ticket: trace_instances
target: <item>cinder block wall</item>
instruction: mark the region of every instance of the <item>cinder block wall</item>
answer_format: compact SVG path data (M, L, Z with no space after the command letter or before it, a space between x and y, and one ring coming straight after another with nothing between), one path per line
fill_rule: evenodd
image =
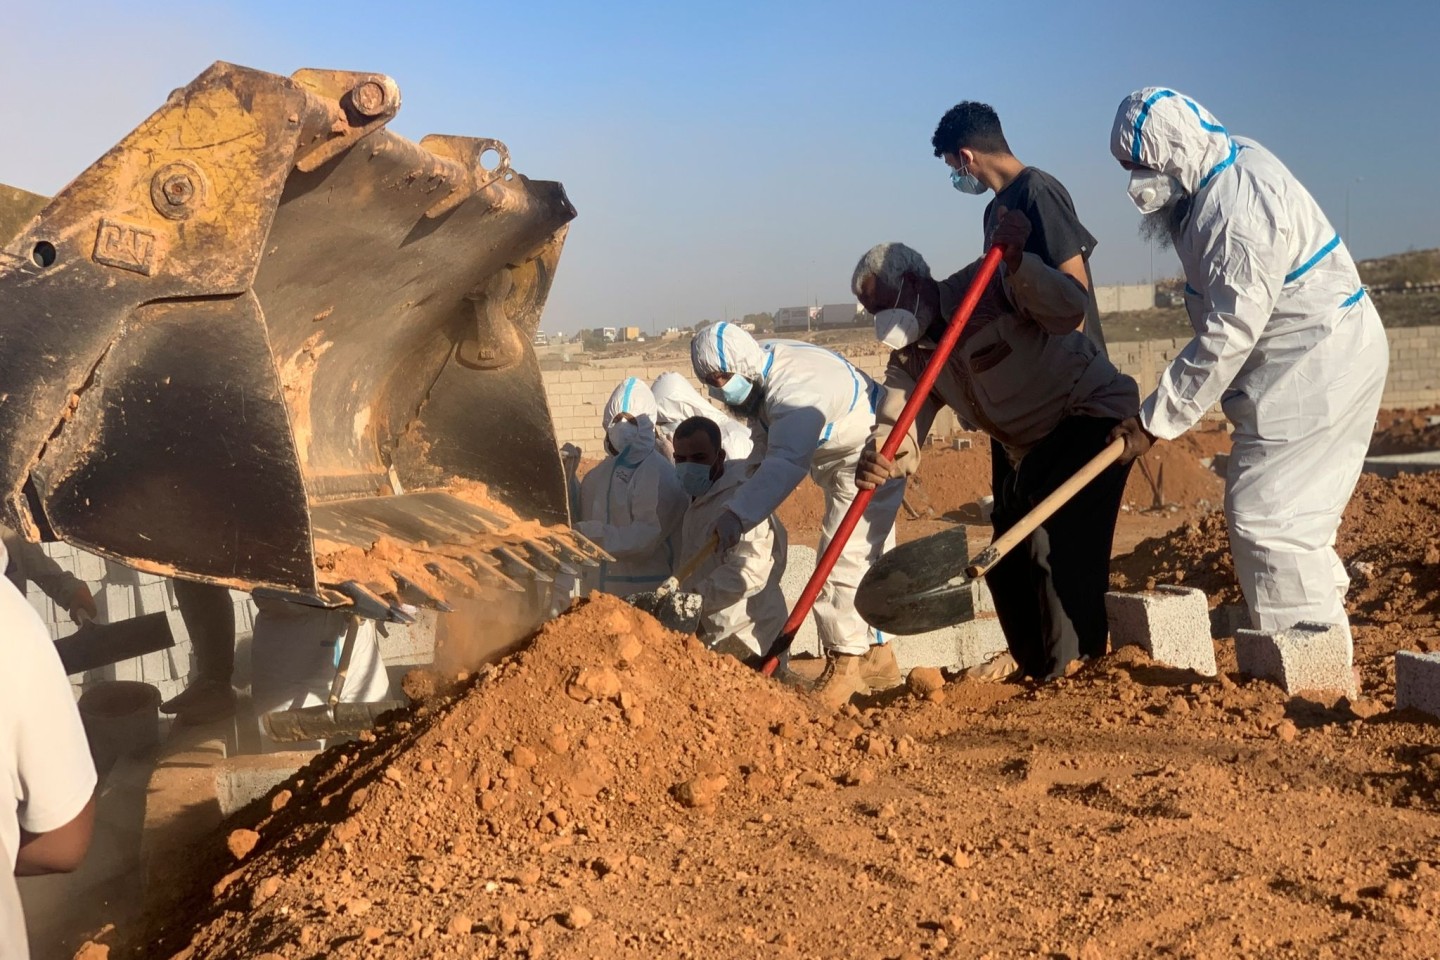
M559 443L575 443L591 457L600 457L603 432L601 421L604 405L615 386L626 376L635 376L649 382L668 370L682 372L700 389L687 360L682 357L667 365L649 364L631 368L620 365L543 373ZM1402 328L1388 331L1390 351L1389 377L1383 402L1385 406L1400 408L1440 405L1440 326ZM1136 379L1143 396L1153 388L1166 365L1190 342L1184 337L1138 342L1114 342L1109 345L1110 356L1119 368ZM882 376L886 358L882 353L851 360L858 367L876 378ZM932 432L943 435L953 429L953 421L938 423Z

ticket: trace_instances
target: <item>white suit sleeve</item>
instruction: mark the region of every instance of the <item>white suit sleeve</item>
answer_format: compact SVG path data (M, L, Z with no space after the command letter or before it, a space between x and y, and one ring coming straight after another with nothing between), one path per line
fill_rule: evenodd
M764 584L755 584L746 575L747 566L753 566L756 551L762 547L768 552L770 544L769 538L758 526L742 539L740 546L725 553L720 562L704 579L692 585L691 589L702 597L704 611L722 611L744 600Z
M749 530L774 513L808 473L826 423L824 414L815 406L798 405L776 411L770 422L764 457L755 473L750 477L731 502L729 508L739 519L744 530Z
M1141 405L1140 422L1147 431L1159 439L1173 439L1192 427L1220 398L1239 373L1271 317L1283 283L1289 260L1285 239L1276 226L1282 220L1267 213L1265 200L1256 194L1244 208L1217 220L1211 236L1204 238L1201 254L1206 272L1204 317L1198 333L1165 370L1156 389Z

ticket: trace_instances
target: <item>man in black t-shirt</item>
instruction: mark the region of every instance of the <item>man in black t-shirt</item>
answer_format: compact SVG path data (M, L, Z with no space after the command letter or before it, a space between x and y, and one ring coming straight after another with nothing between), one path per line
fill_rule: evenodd
M979 195L993 190L994 196L985 209L983 223L987 241L1002 209L1020 210L1033 226L1024 252L1034 253L1047 265L1074 278L1089 294L1084 331L1105 354L1105 342L1098 314L1088 260L1097 241L1079 220L1067 189L1055 178L1042 170L1026 166L1011 153L995 111L986 104L966 100L950 109L942 118L932 138L933 152L950 166L952 184L963 193Z
M1083 330L1104 356L1108 355L1099 319L1088 260L1097 240L1078 220L1070 195L1058 180L1041 170L1026 166L1012 154L994 109L986 104L966 100L945 112L932 138L933 152L950 166L952 185L963 193L978 195L995 191L983 218L985 245L1005 210L1020 210L1032 227L1023 251L1037 255L1046 265L1072 278L1088 293ZM1052 553L1048 531L1042 526L995 567L986 578L999 610L1020 610L1030 603L1047 607L1042 616L1004 625L1008 636L1017 631L1038 629L1034 623L1069 624L1051 575ZM1026 493L1004 447L992 437L992 524L997 536L1021 520L1037 500ZM988 663L971 669L970 675L980 679L1001 679L1018 669L1015 659L1003 654ZM1087 447L1082 458L1078 449L1065 452L1077 464L1093 454ZM1104 652L1093 648L1081 651L1088 657Z

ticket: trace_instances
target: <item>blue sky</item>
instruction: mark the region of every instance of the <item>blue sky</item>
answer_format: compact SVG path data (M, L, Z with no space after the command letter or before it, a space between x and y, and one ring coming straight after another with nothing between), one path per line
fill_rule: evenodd
M215 59L285 73L304 66L379 71L397 79L405 102L391 129L414 140L433 132L495 137L508 143L515 168L532 177L562 180L577 210L543 328L683 324L808 302L845 300L852 265L873 242L902 239L921 250L937 271L955 269L979 254L982 200L956 194L928 142L940 114L962 98L995 105L1017 156L1062 178L1099 244L1093 262L1098 283L1148 280L1153 254L1136 236L1137 215L1124 192L1126 177L1107 153L1109 123L1123 94L1151 83L1177 87L1209 107L1233 132L1264 142L1308 185L1359 258L1440 245L1440 108L1440 4L1291 2L977 4L955 2L499 3L83 3L8 4L0 37L0 182L53 193ZM1175 272L1171 255L1155 253L1155 275Z

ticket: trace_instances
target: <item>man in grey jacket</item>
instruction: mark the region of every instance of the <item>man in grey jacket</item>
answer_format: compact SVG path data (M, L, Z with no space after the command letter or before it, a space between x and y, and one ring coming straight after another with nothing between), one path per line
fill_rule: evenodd
M88 585L73 574L65 570L45 552L41 545L28 542L7 527L0 527L0 538L8 554L8 562L4 573L24 596L27 582L33 582L57 605L65 609L73 621L80 623L83 615L95 620L98 615L96 603Z
M1014 470L994 493L993 530L998 537L1106 446L1109 431L1138 410L1138 390L1078 328L1084 320L1088 295L1079 284L1024 250L1031 224L1018 210L1000 216L991 240L1008 250L1003 265L985 291L894 462L878 453L929 361L953 311L979 268L979 260L937 284L920 254L901 244L879 244L857 266L851 286L861 303L876 316L877 336L894 349L886 370L886 399L878 411L873 440L856 473L861 488L915 472L919 458L919 445L939 409L949 405L964 423L995 438ZM1023 674L1044 682L1063 675L1073 661L1105 653L1108 630L1104 604L1113 534L1129 466L1115 465L1102 473L991 571L986 577L1010 650Z

